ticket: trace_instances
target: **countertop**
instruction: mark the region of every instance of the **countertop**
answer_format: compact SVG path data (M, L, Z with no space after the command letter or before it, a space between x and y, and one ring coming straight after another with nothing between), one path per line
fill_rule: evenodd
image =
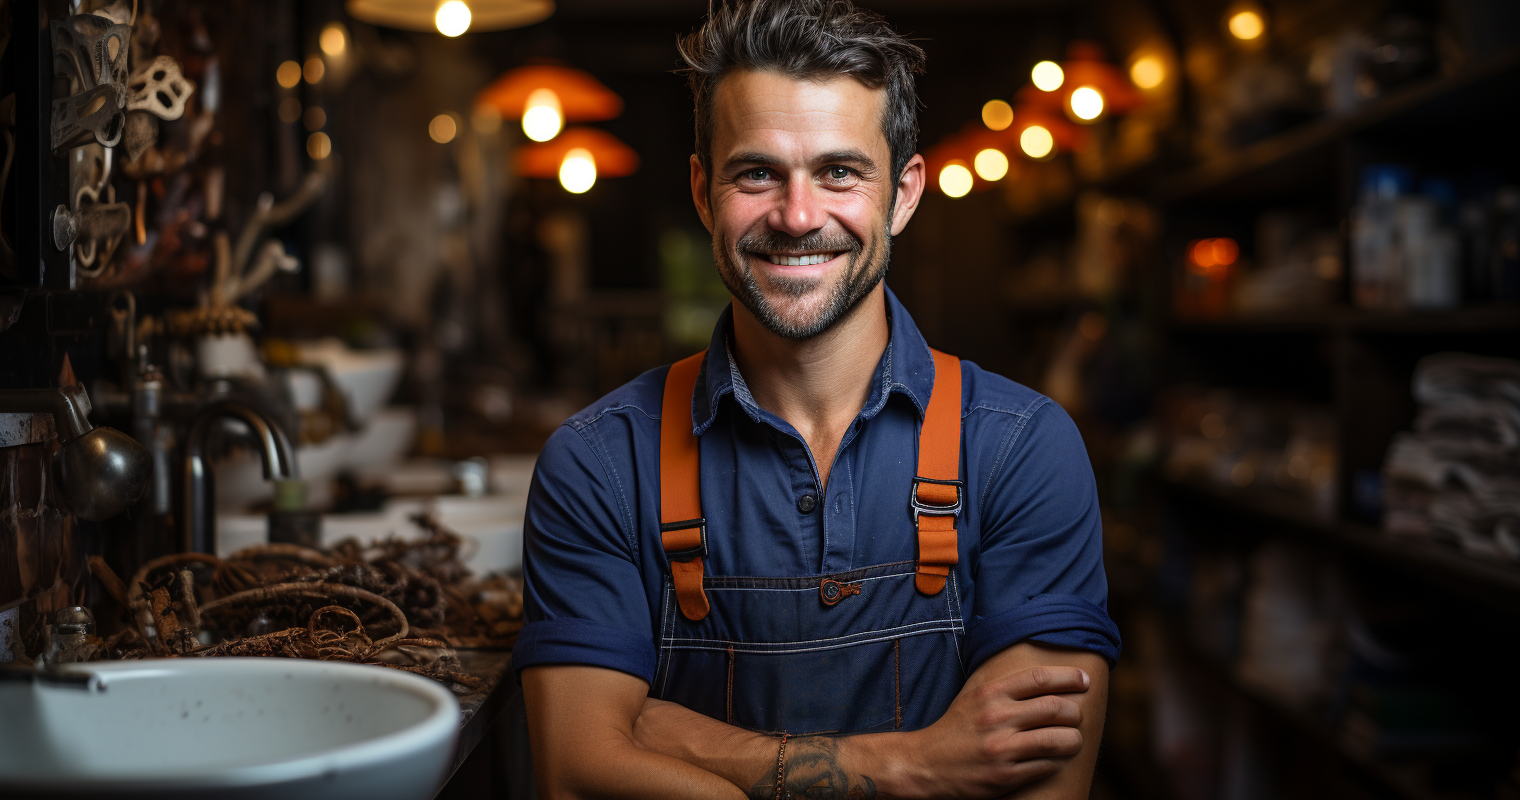
M519 688L516 677L511 668L511 652L503 650L457 650L461 670L483 680L482 685L467 695L458 696L461 712L461 731L454 758L449 770L451 776L485 738Z

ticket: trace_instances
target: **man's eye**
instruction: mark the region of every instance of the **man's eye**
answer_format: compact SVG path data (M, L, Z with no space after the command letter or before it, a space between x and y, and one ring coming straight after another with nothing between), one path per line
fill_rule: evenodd
M852 172L847 168L840 166L829 167L828 174L831 179L840 181L848 179Z
M762 182L769 180L773 177L772 172L768 169L758 168L744 172L744 177L751 181Z

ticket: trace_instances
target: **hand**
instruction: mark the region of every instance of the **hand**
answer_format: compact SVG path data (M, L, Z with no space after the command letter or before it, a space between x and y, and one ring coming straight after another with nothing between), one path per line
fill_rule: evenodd
M911 769L920 796L983 798L994 797L1050 774L1082 749L1082 710L1076 702L1060 695L1085 692L1091 684L1089 674L1075 667L1038 666L965 686L943 716L930 727L910 734L918 739L911 751L918 754Z

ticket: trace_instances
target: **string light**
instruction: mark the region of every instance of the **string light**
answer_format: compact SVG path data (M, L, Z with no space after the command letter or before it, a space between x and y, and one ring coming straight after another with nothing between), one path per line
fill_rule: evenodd
M1064 72L1059 65L1051 61L1040 61L1031 69L1031 79L1035 86L1042 91L1052 92L1060 88L1064 81Z
M323 53L331 57L339 57L345 52L347 44L347 32L342 23L334 21L327 24L323 29L319 38L319 46Z
M324 109L318 106L312 106L305 111L304 118L304 125L308 131L317 131L324 127L326 122L326 115Z
M964 162L957 160L952 160L943 167L939 176L939 185L943 193L952 198L957 198L967 195L974 184L972 174Z
M1231 34L1238 39L1245 41L1253 40L1261 36L1265 30L1265 24L1261 15L1254 10L1246 9L1235 12L1228 20L1228 28Z
M325 74L325 64L320 57L314 55L307 59L304 66L303 71L306 82L310 84L315 84L321 81Z
M1069 106L1074 116L1083 121L1091 121L1096 119L1102 114L1104 106L1104 99L1101 93L1095 88L1091 86L1082 86L1073 91L1069 99Z
M1027 156L1034 159L1041 159L1047 157L1054 149L1054 138L1048 129L1039 125L1032 125L1022 131L1020 138L1020 147Z
M529 94L522 120L522 127L526 135L534 141L543 142L554 138L562 128L564 120L559 96L551 89L539 88Z
M457 134L457 124L452 115L446 113L435 116L431 121L428 128L429 135L436 143L443 144L451 142Z
M1137 59L1130 67L1130 76L1135 85L1142 89L1148 90L1158 87L1165 79L1165 68L1160 59L1154 56L1148 55Z
M568 192L579 194L588 191L596 182L597 172L594 157L590 151L584 148L575 148L567 152L561 165L558 176L561 184Z
M315 160L321 160L326 158L330 155L331 149L331 142L329 138L325 133L319 131L311 134L307 139L306 148L308 155Z
M437 30L442 34L448 37L456 37L466 32L471 24L472 15L468 6L461 0L448 0L438 7L434 20Z
M1239 253L1238 245L1233 239L1220 237L1195 240L1188 245L1189 266L1192 271L1201 275L1224 275L1236 261Z
M981 118L988 129L995 131L1001 131L1007 129L1013 123L1014 115L1012 107L1005 101L998 99L993 99L984 104L981 113Z
M976 154L973 163L976 175L989 182L1002 179L1007 173L1009 169L1009 162L1007 156L997 148L986 148Z
M302 107L300 101L293 97L288 97L280 102L278 109L278 115L283 122L289 123L293 123L301 119L302 115Z
M293 88L300 82L302 74L301 63L291 60L283 62L277 69L276 76L277 83L283 88L289 89Z

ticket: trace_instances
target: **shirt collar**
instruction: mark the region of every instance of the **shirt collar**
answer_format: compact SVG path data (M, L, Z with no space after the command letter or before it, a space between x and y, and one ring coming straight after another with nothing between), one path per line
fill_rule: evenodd
M871 391L860 414L861 419L869 419L879 413L893 392L907 396L922 416L933 387L934 367L929 347L908 313L888 287L885 294L889 326L888 345L873 374ZM715 421L722 396L729 395L756 422L764 421L770 415L758 406L748 388L729 347L732 331L732 303L723 312L716 324L693 396L692 417L694 434L701 436Z

